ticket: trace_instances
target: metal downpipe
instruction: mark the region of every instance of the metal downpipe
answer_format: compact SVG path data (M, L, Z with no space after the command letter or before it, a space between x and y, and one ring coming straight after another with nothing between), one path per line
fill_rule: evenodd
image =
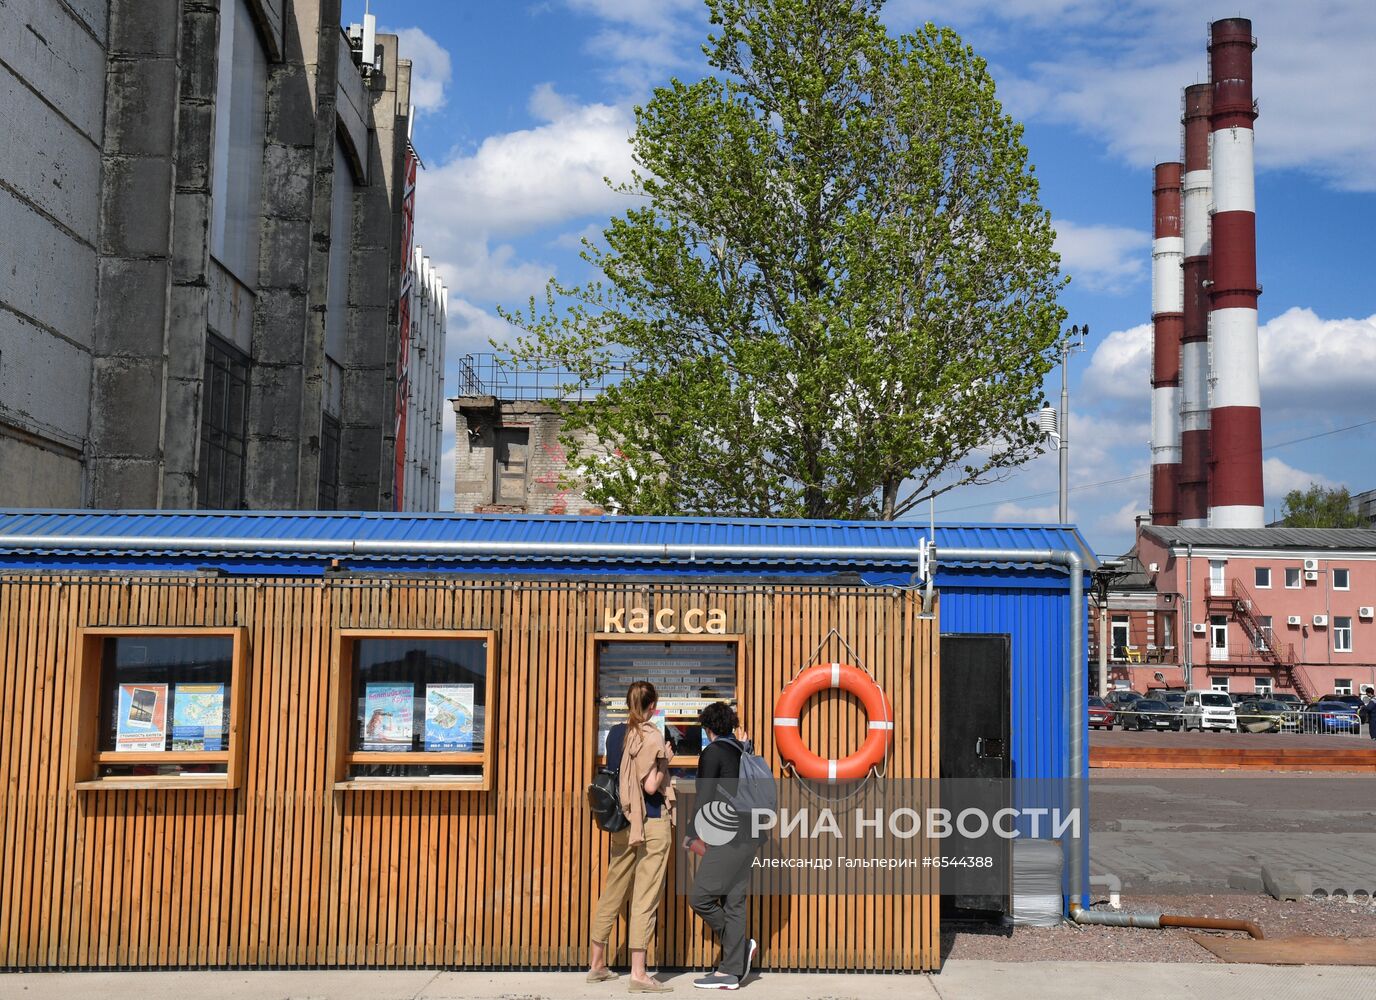
M1110 913L1088 910L1073 902L1070 908L1071 919L1077 924L1100 926L1133 927L1156 929L1171 927L1211 930L1228 930L1244 932L1257 940L1264 940L1265 936L1260 927L1252 921L1224 918L1216 918L1181 915L1145 913Z

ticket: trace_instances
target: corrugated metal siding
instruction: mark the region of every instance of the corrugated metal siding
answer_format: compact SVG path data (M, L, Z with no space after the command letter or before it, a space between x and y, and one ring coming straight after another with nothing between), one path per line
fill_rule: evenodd
M1070 602L1068 590L1024 589L958 586L941 588L941 629L943 633L1007 633L1011 639L1011 746L1014 778L1058 778L1066 776L1067 737L1070 720L1067 668ZM943 675L942 684L961 683L959 678Z
M528 516L495 515L279 512L119 512L0 510L0 535L79 536L91 542L77 547L22 553L0 549L0 564L17 569L74 568L93 570L145 569L162 571L211 567L229 572L320 573L330 565L331 555L318 553L223 552L214 547L175 553L130 550L115 552L100 544L103 537L296 540L311 543L460 541L493 543L534 542L597 544L807 546L865 546L914 549L928 537L928 528L918 522L876 522ZM594 565L604 572L659 570L682 571L683 564L652 558L587 555L535 558L514 554L471 558L414 554L349 556L346 563L351 569L396 570L417 569L428 572L562 572ZM1072 549L1088 553L1074 528L1039 525L966 525L937 525L937 547ZM914 568L906 559L833 560L824 564L782 555L776 558L697 560L699 567L731 566L746 572L826 573L841 570L888 569L893 576L876 582L905 583Z

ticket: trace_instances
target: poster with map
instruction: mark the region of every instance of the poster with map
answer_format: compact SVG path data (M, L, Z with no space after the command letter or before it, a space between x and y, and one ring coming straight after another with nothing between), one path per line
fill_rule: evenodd
M474 684L428 684L426 688L424 746L427 751L472 751L474 742Z
M381 751L410 751L413 743L414 689L413 684L381 683L367 683L365 687L362 742L361 749L368 752Z
M167 729L167 705L168 685L164 683L128 683L119 685L117 711L115 750L125 752L164 751Z
M173 691L172 750L177 751L219 751L227 748L227 719L225 689L224 683L178 683Z

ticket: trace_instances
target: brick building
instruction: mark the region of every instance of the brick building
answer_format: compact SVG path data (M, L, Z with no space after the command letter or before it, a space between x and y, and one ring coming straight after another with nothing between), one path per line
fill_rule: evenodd
M1376 686L1376 529L1213 529L1142 525L1121 579L1109 587L1107 607L1110 624L1111 679L1141 691L1160 686L1211 688L1236 692L1293 691L1308 699L1334 693L1359 693L1363 686ZM1091 636L1092 657L1097 657L1097 634Z
M582 484L570 468L570 457L565 442L567 436L560 406L592 397L619 375L614 371L590 380L545 360L516 360L506 354L478 353L459 358L459 395L450 400L455 412L454 510L463 513L518 513L568 515L600 515L606 511L588 501ZM605 451L590 434L575 440L578 449L594 454Z
M341 0L10 0L0 41L0 122L7 137L0 150L0 483L0 505L126 508L389 508L393 507L399 295L410 253L402 224L407 189L410 68L393 36L340 28Z

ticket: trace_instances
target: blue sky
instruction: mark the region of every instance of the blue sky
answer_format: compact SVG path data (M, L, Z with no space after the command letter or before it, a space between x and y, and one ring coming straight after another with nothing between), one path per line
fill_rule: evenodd
M1376 488L1376 296L1372 282L1376 220L1376 59L1376 5L1357 0L1260 0L1246 7L1195 0L952 0L889 0L884 17L895 32L929 19L951 24L989 61L1007 110L1022 121L1071 284L1061 299L1073 322L1090 324L1089 350L1071 360L1071 514L1099 552L1114 554L1131 543L1133 513L1148 509L1151 164L1178 157L1180 88L1207 79L1206 24L1216 17L1251 16L1259 43L1256 57L1259 264L1267 508L1277 508L1285 491L1315 480L1359 490ZM494 313L496 304L519 305L552 274L574 282L590 276L577 255L578 242L628 206L601 181L628 172L631 108L671 76L694 80L706 72L700 49L707 27L701 0L372 0L382 29L402 33L402 52L415 61L416 143L427 167L419 181L416 236L444 273L450 290L450 385L459 357L511 332ZM998 484L955 490L938 500L938 519L1055 520L1056 459L1048 454ZM345 21L359 18L363 0L344 0ZM1058 370L1046 386L1052 398L1060 392ZM1365 420L1362 428L1325 434Z

